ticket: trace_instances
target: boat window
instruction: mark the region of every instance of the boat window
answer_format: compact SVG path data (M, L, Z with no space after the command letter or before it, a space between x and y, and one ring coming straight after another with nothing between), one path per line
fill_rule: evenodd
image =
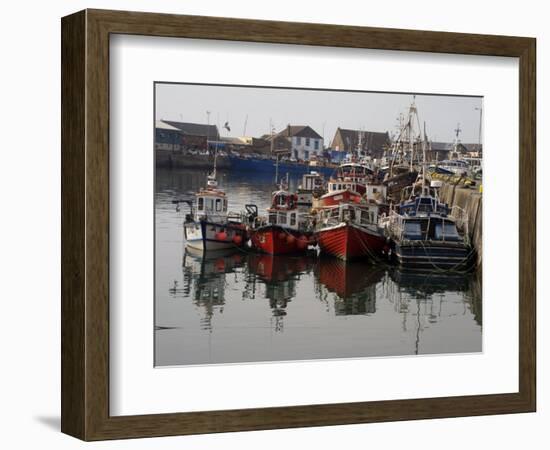
M269 216L269 223L275 225L277 222L277 214L275 213L270 213Z
M436 224L435 229L435 239L438 240L457 241L461 240L455 225L454 223L446 221L446 222Z
M286 213L280 213L278 218L279 220L279 224L286 224L287 222L287 218Z
M227 209L227 199L224 199L223 202L224 211L228 210Z
M204 199L201 197L199 197L198 200L198 210L202 211L204 207Z
M209 209L211 212L214 208L214 201L213 199L209 199Z
M292 213L290 217L290 225L292 226L296 225L296 213Z
M221 199L216 199L215 203L216 205L216 211L221 211Z
M404 227L403 233L403 237L410 240L420 240L422 239L422 235L421 226L420 222L405 222Z

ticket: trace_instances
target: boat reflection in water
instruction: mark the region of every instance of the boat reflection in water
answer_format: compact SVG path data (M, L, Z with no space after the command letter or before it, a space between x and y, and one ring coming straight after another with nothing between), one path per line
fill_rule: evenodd
M376 287L386 275L385 267L378 267L364 261L357 261L347 262L335 257L322 256L318 258L315 272L317 291L321 300L327 302L331 293L334 301L334 311L336 315L347 315L374 314L376 310Z
M275 256L250 252L247 248L208 252L186 250L182 242L182 213L174 214L173 199L193 195L203 185L206 174L190 171L156 171L155 243L155 366L162 366L373 357L426 354L478 352L482 351L481 282L474 272L443 278L436 272L410 274L379 264L357 261L344 262L336 258L306 254ZM252 198L261 211L271 206L273 177L261 177L232 171L218 173L219 184L231 197L232 208L242 211ZM289 177L289 190L295 192L300 179Z
M178 288L177 280L171 290L171 295L191 298L196 306L204 310L204 315L201 319L201 328L210 330L212 326L211 320L215 312L223 313L225 302L225 289L227 282L226 277L244 265L246 255L234 249L211 251L205 251L189 247L184 250L183 265L183 288Z
M423 332L440 322L445 322L449 317L460 315L467 316L472 315L477 326L482 327L481 300L481 278L475 274L465 272L419 271L390 268L389 277L393 283L387 285L386 295L394 301L395 311L402 316L402 329L406 333L411 327L415 332L414 354L422 354L421 341Z
M280 332L283 331L283 317L287 315L287 307L289 302L296 297L296 286L303 275L311 272L315 261L312 254L300 256L274 255L259 253L250 253L247 258L247 271L250 275L247 279L247 288L256 293L259 284L263 284L265 289L265 297L268 301L272 312L273 319L272 324L274 331Z

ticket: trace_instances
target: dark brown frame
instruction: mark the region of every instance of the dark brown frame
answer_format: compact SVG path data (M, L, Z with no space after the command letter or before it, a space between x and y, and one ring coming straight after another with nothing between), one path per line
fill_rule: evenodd
M535 94L536 40L531 38L343 26L98 10L87 10L62 18L62 376L62 431L85 440L159 436L375 422L525 412L535 411L536 405L536 205L536 98ZM520 244L519 267L519 392L502 394L266 408L114 417L109 415L109 62L109 36L114 33L142 35L394 50L515 57L519 58L520 99L518 107L520 120L519 156L521 181L519 190Z

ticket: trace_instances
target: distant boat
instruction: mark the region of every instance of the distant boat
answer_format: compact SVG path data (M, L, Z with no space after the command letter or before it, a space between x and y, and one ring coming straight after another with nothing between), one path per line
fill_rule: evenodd
M271 174L275 172L277 161L268 157L263 158L250 156L244 157L231 154L228 157L232 170L256 172L266 172ZM280 161L278 162L280 173L288 173L294 175L302 175L310 172L312 168L308 162L300 162ZM334 171L334 167L325 166L316 164L314 170L326 176L330 176Z
M451 160L444 160L438 163L437 167L443 169L456 175L465 176L469 177L472 173L471 168L468 162L464 160L458 159L453 159Z

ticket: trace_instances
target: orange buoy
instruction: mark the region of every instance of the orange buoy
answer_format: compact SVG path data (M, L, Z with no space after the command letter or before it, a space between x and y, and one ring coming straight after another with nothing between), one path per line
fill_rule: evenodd
M286 238L288 244L293 244L296 240L296 239L293 235L289 234Z
M215 237L216 237L217 240L223 241L227 240L227 234L223 231L216 233Z
M215 262L215 267L218 272L225 272L225 262L223 258L218 258Z
M242 243L242 237L239 235L235 235L233 238L233 243L238 246L239 245Z

